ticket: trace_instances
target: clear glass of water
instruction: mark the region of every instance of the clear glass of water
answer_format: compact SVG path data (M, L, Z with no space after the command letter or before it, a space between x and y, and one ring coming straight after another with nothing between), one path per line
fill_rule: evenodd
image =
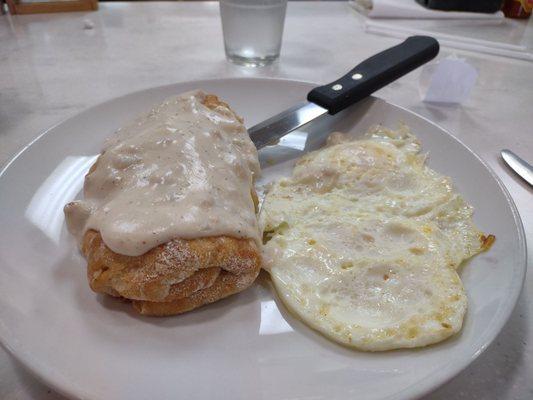
M240 65L251 66L262 66L270 64L279 57L286 11L287 0L220 0L220 9L226 55L230 61Z

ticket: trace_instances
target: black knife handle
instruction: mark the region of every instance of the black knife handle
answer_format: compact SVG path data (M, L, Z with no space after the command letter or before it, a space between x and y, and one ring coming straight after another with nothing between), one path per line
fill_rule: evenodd
M335 114L369 95L434 58L439 53L439 44L436 39L426 36L411 36L402 43L377 54L365 60L345 75L337 80L326 85L315 88L308 94L307 100L327 109L331 115Z

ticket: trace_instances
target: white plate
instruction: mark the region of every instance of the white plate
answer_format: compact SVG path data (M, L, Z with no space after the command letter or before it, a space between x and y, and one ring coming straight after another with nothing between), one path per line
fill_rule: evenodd
M84 175L105 138L136 114L168 96L198 87L220 95L252 125L304 98L313 85L301 82L259 79L237 79L181 83L134 93L96 106L50 129L14 159L0 177L0 337L4 346L44 381L68 396L87 399L233 399L408 399L423 395L457 374L486 348L503 326L515 305L525 275L525 251L523 230L515 207L505 189L479 158L444 130L417 115L378 99L369 99L338 117L314 124L312 130L294 135L285 142L297 146L308 132L307 149L319 147L326 133L334 129L361 132L376 122L395 127L400 120L408 124L430 154L430 167L451 176L459 190L475 208L475 222L483 231L495 234L497 239L491 250L476 257L464 267L461 274L469 296L469 309L462 333L453 339L425 349L372 354L353 351L330 342L288 314L275 297L265 274L248 291L184 315L168 318L145 318L134 314L129 305L91 292L86 282L85 263L65 229L62 206L79 194ZM265 180L290 172L290 160L300 151L279 147L263 154Z

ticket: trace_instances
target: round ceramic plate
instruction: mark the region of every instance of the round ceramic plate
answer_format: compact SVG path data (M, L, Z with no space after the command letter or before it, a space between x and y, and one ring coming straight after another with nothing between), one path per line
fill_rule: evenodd
M447 132L429 121L399 107L375 98L368 99L334 117L326 117L307 128L291 134L277 146L262 151L263 182L289 173L295 157L322 145L326 134L334 130L361 133L376 122L395 128L401 120L409 125L430 155L429 166L452 177L457 188L475 208L475 222L484 232L496 234L497 239L491 250L477 256L462 268L461 275L469 296L469 308L462 333L449 340L425 349L396 351L372 354L351 350L332 343L291 316L277 299L265 273L245 292L183 315L169 318L147 318L135 314L129 304L91 292L86 281L85 263L64 225L63 205L79 195L84 175L100 150L104 139L137 114L169 96L191 89L200 88L218 95L232 106L250 126L304 99L312 84L294 81L257 79L232 79L182 83L146 90L115 99L92 108L48 130L16 157L0 175L0 337L4 346L27 367L55 389L70 397L97 400L122 399L253 399L411 399L427 393L459 372L487 347L504 325L520 292L525 272L525 251L523 231L515 206L500 182L479 158Z

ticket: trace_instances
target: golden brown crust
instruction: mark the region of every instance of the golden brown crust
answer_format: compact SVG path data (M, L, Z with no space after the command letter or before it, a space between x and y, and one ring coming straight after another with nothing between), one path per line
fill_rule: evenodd
M135 309L145 315L172 315L182 313L212 302L243 290L254 281L260 271L260 252L254 240L224 236L197 238L188 240L176 239L158 246L139 256L128 256L116 253L106 246L99 232L90 230L85 233L82 243L82 251L88 262L87 274L90 287L93 291L132 300ZM203 105L212 108L222 105L230 108L213 95L206 95ZM252 189L252 198L257 208L257 195ZM97 160L90 170L96 168Z
M216 95L211 94L207 94L202 102L202 104L211 109L213 109L219 106L223 106L229 110L231 110L230 106L226 103L220 100ZM232 111L235 116L241 123L244 122L242 118Z
M494 235L490 234L486 236L485 235L481 235L480 239L482 252L483 251L486 251L490 249L495 241L496 237Z
M211 303L239 292L251 285L257 276L260 269L256 271L238 275L222 271L217 279L212 286L206 288L198 291L187 297L169 302L133 301L133 307L140 313L144 315L161 316L173 315L189 311L199 306Z
M106 246L99 232L90 229L84 236L82 251L88 260L88 268L87 272L89 284L93 291L138 301L134 303L136 309L147 315L167 315L180 313L230 295L244 289L253 282L260 270L260 257L258 247L252 239L241 239L223 236L192 239L191 240L177 239L159 246L140 256L128 256L115 253ZM154 303L170 303L165 306L155 307ZM151 303L142 307L142 303ZM161 307L167 311L161 312Z

